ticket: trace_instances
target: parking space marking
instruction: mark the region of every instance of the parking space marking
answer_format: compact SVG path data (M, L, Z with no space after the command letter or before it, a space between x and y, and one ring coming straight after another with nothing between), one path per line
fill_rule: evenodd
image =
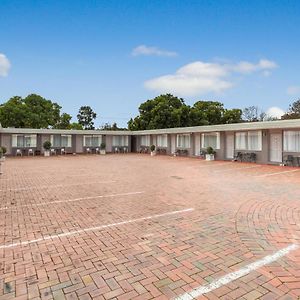
M183 294L173 299L176 300L191 300L208 293L219 288L248 274L266 265L270 264L287 255L291 252L299 248L299 246L295 244L292 244L278 251L271 255L266 256L263 258L245 266L237 271L228 274L220 278L213 281L209 284L198 287L189 292Z
M11 189L1 189L0 192L5 191L16 191L29 190L37 188L38 189L49 188L53 188L69 186L87 185L100 184L114 183L117 181L98 181L100 182L96 182L80 183L65 184L51 185L37 186L33 187L26 187Z
M296 170L291 170L279 172L273 173L264 174L256 176L257 177L265 177L279 175L289 173L296 172L300 171L300 169L294 169Z
M222 172L236 170L250 169L254 168L263 167L260 165L254 165L256 166L242 167L236 168L232 168L220 170L213 171L217 173L218 172Z
M14 247L21 246L25 246L30 244L42 242L44 241L57 239L70 236L77 235L93 231L98 231L103 229L108 228L125 225L127 224L139 222L158 218L168 216L184 213L190 212L194 210L194 208L187 208L189 209L178 210L150 216L118 222L104 225L100 225L95 227L86 228L78 230L71 231L59 234L45 236L37 239L25 241L20 241L15 243L7 244L0 245L0 249L12 248Z
M116 194L102 195L97 196L93 196L77 198L66 200L61 200L45 202L34 204L28 204L17 206L13 206L10 208L26 207L38 206L42 206L50 204L64 203L73 202L84 200L100 198L106 198L122 196L128 196L133 195L142 194L145 192L141 191L137 191L139 192L132 192ZM2 207L4 208L0 208L0 210L5 210L9 209L9 207Z
M234 164L231 162L227 162L223 163L225 162L220 163L212 162L207 162L207 164L197 167L199 168L203 168L212 166L216 166L229 165Z

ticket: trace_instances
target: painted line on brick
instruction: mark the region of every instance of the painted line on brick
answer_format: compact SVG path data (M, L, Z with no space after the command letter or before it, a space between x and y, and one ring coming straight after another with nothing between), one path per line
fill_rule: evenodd
M70 236L77 235L84 233L95 231L97 231L108 228L120 226L133 223L164 217L178 214L190 212L194 210L194 208L187 208L189 209L178 210L150 216L118 222L104 225L77 230L54 235L45 236L37 239L24 241L20 241L15 243L0 245L0 249L12 248L14 247L21 246L25 246L30 244L42 242L44 241L57 239Z
M295 172L299 172L300 170L300 169L295 169L297 170L291 170L279 172L273 173L264 174L256 176L257 177L265 177L279 175L289 173Z
M69 186L87 185L99 184L114 183L117 181L98 181L100 182L96 182L80 183L65 184L53 185L47 185L41 186L29 187L25 187L13 189L1 189L0 192L5 191L20 191L25 190L38 189L49 188L53 188Z
M217 170L213 172L219 173L217 172L222 172L236 170L250 169L255 168L262 167L261 165L258 165L254 166L244 167L236 168L232 168L221 170Z
M299 246L295 244L292 244L278 251L271 255L266 256L263 258L245 266L237 271L228 274L217 279L206 285L200 286L196 288L189 292L183 294L173 299L175 300L191 300L208 293L213 291L229 283L249 274L250 273L264 266L272 263L287 255L291 252L299 248Z
M207 164L197 167L200 168L204 168L214 166L230 165L233 163L231 162L220 163L212 162L207 162Z
M105 195L93 196L77 198L66 200L59 200L55 201L45 202L34 204L29 204L17 206L7 207L0 208L0 210L6 210L10 208L27 207L42 206L52 204L64 203L73 202L84 200L94 199L99 198L106 198L122 196L127 196L141 194L146 193L142 191L137 191L139 192L133 192L114 194Z

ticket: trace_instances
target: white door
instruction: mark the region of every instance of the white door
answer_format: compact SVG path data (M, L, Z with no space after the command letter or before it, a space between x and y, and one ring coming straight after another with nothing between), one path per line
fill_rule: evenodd
M234 157L234 134L227 134L226 137L226 158L229 159L233 159Z
M200 154L201 149L200 138L200 134L195 133L197 134L194 135L195 147L195 156L199 156Z
M282 134L280 133L271 133L270 136L270 161L273 162L282 162Z
M171 154L174 154L176 150L176 135L172 135L171 138Z

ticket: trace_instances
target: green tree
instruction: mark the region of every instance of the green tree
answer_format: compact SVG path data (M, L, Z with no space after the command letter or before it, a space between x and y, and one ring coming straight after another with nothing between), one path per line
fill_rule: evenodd
M83 130L83 126L80 124L76 122L74 122L70 124L68 129L81 130Z
M16 96L14 96L0 106L0 122L3 128L4 127L10 127L23 128L25 127L26 117L26 109L22 97Z
M96 119L97 115L92 109L90 106L81 106L77 115L78 121L78 123L82 125L84 129L95 129L94 124L94 119Z
M174 96L170 94L164 94L152 99L146 101L139 106L139 116L129 120L128 125L129 130L138 130L155 129L188 126L186 123L188 118L188 114L189 108L185 104L183 99Z
M284 114L281 118L282 119L300 119L300 99L298 99L289 106L289 108L288 112Z
M57 122L53 128L60 129L69 129L71 124L70 123L70 122L72 118L72 116L66 113L62 113L64 114L61 114L59 121Z
M223 114L222 123L226 124L233 123L237 123L242 122L242 110L240 109L225 109L224 113Z
M0 121L3 127L30 128L46 128L53 127L60 122L60 111L61 107L56 103L46 99L36 94L31 94L24 98L17 96L11 98L0 106Z
M115 122L111 124L109 123L105 123L102 127L101 125L100 130L108 130L112 131L123 130L129 130L126 128L118 127L117 123Z

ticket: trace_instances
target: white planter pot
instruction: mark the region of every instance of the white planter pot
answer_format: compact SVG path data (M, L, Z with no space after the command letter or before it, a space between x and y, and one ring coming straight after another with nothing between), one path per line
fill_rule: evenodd
M50 155L50 151L49 150L45 150L44 152L44 156L47 157L51 156Z
M100 152L101 155L105 155L106 154L106 150L105 149L101 149Z
M206 160L209 161L214 161L215 159L215 158L214 154L206 154Z
M151 153L151 156L155 156L156 154L156 152L155 151L151 151L150 155Z

